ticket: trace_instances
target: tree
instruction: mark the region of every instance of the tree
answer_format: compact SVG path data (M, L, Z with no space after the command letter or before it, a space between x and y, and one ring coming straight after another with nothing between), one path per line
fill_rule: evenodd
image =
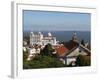
M60 67L64 67L64 65L59 59L49 56L44 56L38 55L38 56L33 59L34 60L28 61L24 61L23 66L24 69L29 69L42 68L52 68L56 67L54 68Z
M61 67L65 67L65 65L57 58L52 56L52 51L53 53L54 49L52 49L52 45L51 44L47 44L41 52L41 54L40 55L36 55L31 61L27 61L25 58L23 61L23 69L30 69L43 68L52 68Z
M84 47L85 45L84 38L83 40L82 38L81 43Z
M49 44L45 45L44 50L43 48L42 54L46 55L50 55L51 56L53 51L52 46L52 45L48 43Z
M76 65L79 66L90 66L91 64L91 56L87 56L79 55L76 60Z

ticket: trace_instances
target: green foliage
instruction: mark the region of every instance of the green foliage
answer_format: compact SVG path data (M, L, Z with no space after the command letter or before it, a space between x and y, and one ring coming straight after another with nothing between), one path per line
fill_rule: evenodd
M64 67L64 64L56 58L49 56L45 56L40 55L36 56L33 60L30 61L24 60L23 67L23 69L30 69L43 68L49 68L60 67Z
M90 56L87 56L79 55L77 58L76 62L77 66L90 66L91 65L91 61Z
M40 55L35 55L35 56L31 61L27 61L27 59L28 53L23 52L23 69L30 69L43 68L51 68L60 67L64 67L65 66L60 60L55 57L52 56L52 52L55 50L52 49L52 45L51 44L47 44L41 52Z
M23 50L23 60L26 60L28 56L28 52L24 52Z
M48 55L51 56L53 51L52 46L52 45L48 43L46 46L45 44L45 46L42 52L40 52L44 55Z

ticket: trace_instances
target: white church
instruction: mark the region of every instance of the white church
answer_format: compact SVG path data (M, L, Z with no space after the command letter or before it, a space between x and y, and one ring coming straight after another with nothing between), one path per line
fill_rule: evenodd
M52 35L49 31L48 36L44 36L41 32L39 32L36 34L35 34L32 32L30 32L30 45L38 44L39 45L45 45L49 43L52 45L56 45L57 41L56 42L56 37L52 36Z

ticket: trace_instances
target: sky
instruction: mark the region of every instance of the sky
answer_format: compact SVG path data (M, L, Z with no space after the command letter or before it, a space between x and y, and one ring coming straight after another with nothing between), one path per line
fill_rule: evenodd
M23 30L26 31L90 31L91 29L91 14L87 13L83 13L67 12L59 12L45 11L41 11L27 10L23 10Z

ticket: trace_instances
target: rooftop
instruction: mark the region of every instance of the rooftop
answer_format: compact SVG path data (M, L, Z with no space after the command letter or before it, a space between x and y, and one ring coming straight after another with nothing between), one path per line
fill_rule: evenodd
M56 48L57 54L59 57L62 57L66 55L66 53L70 50L68 49L64 46L60 46L59 48Z

